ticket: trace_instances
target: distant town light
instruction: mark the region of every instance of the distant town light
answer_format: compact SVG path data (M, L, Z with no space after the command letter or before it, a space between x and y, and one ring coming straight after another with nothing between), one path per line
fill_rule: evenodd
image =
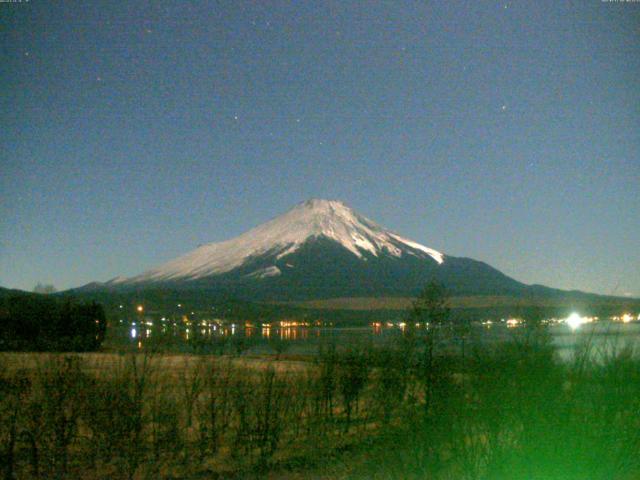
M132 338L136 338L137 334L137 332L135 328L132 328L130 333Z
M565 319L565 323L573 330L575 330L581 326L582 324L586 323L585 319L582 317L577 313L574 312Z
M144 309L142 305L138 305L136 309L139 313L142 313Z
M633 319L633 318L630 314L626 313L622 315L621 319L623 323L628 323L632 321Z

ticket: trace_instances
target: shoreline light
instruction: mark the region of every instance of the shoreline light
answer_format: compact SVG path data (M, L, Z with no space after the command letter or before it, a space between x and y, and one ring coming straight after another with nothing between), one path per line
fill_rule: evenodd
M585 323L586 323L586 320L577 313L573 312L565 319L565 323L573 330L575 330Z

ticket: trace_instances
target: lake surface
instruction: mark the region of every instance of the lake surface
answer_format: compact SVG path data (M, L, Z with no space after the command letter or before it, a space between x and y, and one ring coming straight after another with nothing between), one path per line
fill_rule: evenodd
M637 355L640 345L640 322L635 322L626 323L606 321L586 324L574 330L565 324L550 326L553 342L562 358L570 358L577 349L589 347L592 356L604 357L626 348L631 348Z
M354 345L383 345L404 335L404 328L382 325L357 327L279 326L249 327L238 324L222 325L210 324L185 327L184 325L137 325L116 326L115 333L108 343L114 346L126 346L142 348L152 345L166 346L173 350L189 350L196 349L203 352L220 353L226 348L239 353L261 354L265 353L314 354L323 346L334 344L339 347ZM640 349L640 322L635 321L626 323L609 321L601 321L581 325L573 328L564 322L546 326L561 358L570 359L574 352L588 345L592 356L608 355L624 348ZM474 325L468 333L467 338L470 342L490 343L516 338L524 332L522 327L497 323L490 325ZM450 345L455 347L455 341Z

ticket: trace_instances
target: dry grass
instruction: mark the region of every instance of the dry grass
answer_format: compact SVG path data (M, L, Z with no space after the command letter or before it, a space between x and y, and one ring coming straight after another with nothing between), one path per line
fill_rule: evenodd
M280 360L267 356L254 357L124 354L0 354L0 443L6 478L185 479L224 478L315 479L380 479L487 480L545 478L619 480L640 479L640 417L640 361L627 349L595 362L588 350L582 350L569 362L560 361L545 334L523 332L522 336L497 345L469 347L466 357L441 351L434 356L420 346L421 338L406 338L384 348L362 347L340 350L328 346L312 361Z
M186 370L191 369L195 363L200 362L211 365L220 364L230 364L233 368L259 371L263 371L268 368L272 368L281 373L303 373L309 369L309 361L300 359L292 360L285 356L276 361L272 355L236 356L213 356L174 354L154 354L148 360L154 368L167 374L179 376ZM24 370L28 372L36 370L53 359L71 355L80 359L86 371L95 372L109 372L127 360L128 355L116 353L102 353L98 352L65 354L61 353L19 352L0 352L0 364L10 371ZM138 362L142 361L144 354L135 354Z

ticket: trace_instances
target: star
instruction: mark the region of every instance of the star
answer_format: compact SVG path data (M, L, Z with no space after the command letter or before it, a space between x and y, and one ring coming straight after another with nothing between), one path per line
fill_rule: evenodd
M234 115L234 120L237 121L239 120L239 116L238 115Z
M501 106L501 110L504 111L508 110L507 109L507 105L505 104L504 104Z

